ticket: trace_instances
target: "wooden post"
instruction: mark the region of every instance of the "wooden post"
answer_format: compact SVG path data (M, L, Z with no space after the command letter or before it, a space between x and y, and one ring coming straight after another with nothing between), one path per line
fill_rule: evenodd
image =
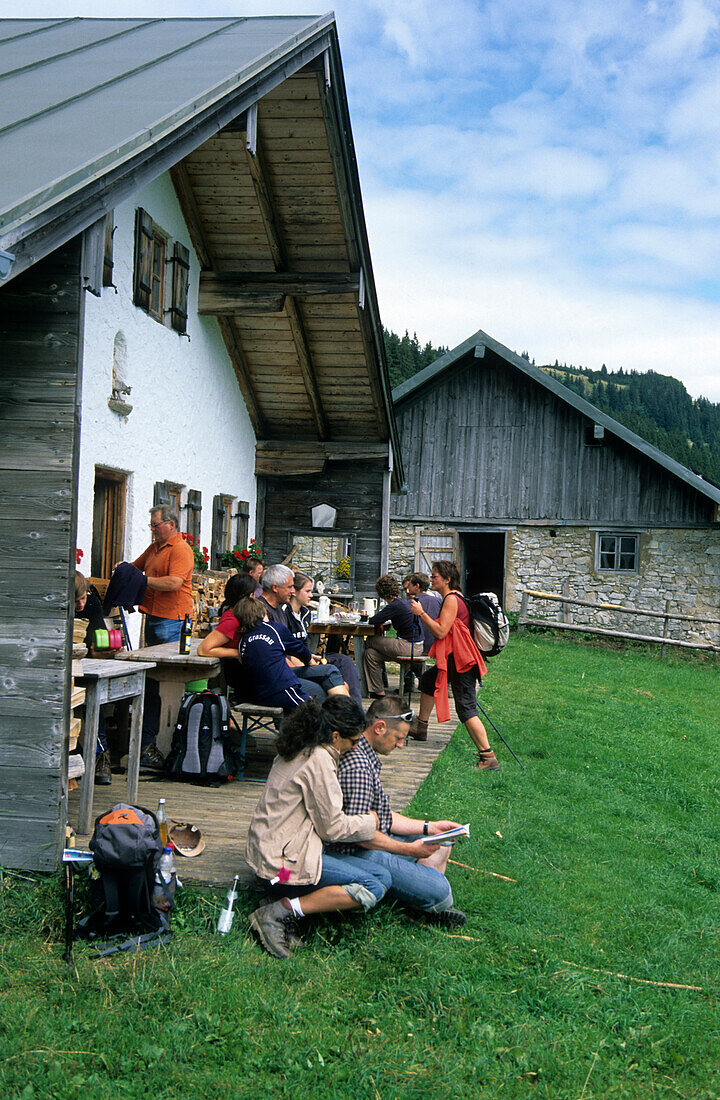
M563 601L562 606L562 621L565 623L572 623L572 613L570 609L570 605L568 601ZM564 578L562 585L562 594L567 597L569 594L569 582L568 578Z
M670 600L666 598L665 605L665 614L663 620L663 638L667 638L669 631L669 624L670 620L669 616L670 604ZM663 643L661 646L661 658L666 656L666 647Z
M527 591L523 591L520 611L518 620L517 629L518 634L524 633L525 625L527 619L527 610L529 599L529 595Z

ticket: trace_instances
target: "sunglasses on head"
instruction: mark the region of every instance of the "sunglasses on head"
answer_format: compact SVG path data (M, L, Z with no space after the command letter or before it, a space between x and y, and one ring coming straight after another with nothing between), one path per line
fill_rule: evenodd
M401 721L411 723L414 717L414 709L408 709L410 710L397 715L387 716L383 716L385 721Z

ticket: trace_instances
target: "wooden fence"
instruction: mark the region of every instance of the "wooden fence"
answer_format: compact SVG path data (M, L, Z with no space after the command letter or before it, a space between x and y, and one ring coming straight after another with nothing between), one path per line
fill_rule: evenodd
M543 626L555 629L589 633L660 644L662 656L667 645L720 652L720 645L707 641L693 641L669 637L670 621L696 622L703 625L720 627L720 620L670 611L670 600L666 600L664 611L656 611L605 602L598 602L570 597L567 593L567 582L564 582L562 595L531 589L523 589L521 605L518 621L518 633L522 633L527 625ZM573 622L571 605L590 608L596 611L604 611L642 617L652 617L663 621L662 635L641 634ZM556 602L562 604L562 619L552 620L527 617L530 598Z

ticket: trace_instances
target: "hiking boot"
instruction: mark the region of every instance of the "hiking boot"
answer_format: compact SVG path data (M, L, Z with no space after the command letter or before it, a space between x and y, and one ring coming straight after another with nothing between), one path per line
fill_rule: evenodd
M456 908L449 908L434 915L435 922L441 927L448 928L459 928L464 926L467 922L467 918L464 912Z
M112 781L110 755L107 750L96 755L95 774L94 779L95 785L110 785Z
M307 946L300 934L300 927L298 919L294 913L290 913L286 922L288 947L292 950L302 949Z
M418 741L426 741L428 736L428 722L424 722L417 718L413 720L407 736Z
M154 743L150 743L141 755L139 767L143 771L164 772L165 768L165 760Z
M478 751L477 760L475 767L478 770L498 770L500 765L492 749Z
M286 908L281 901L275 901L256 910L251 914L249 919L251 928L255 932L264 948L272 955L277 958L287 958L290 954L290 942L292 934L291 925L295 925L295 918L291 911Z

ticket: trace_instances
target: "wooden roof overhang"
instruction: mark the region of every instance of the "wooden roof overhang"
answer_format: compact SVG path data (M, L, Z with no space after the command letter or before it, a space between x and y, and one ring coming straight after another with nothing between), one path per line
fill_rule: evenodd
M328 53L283 82L170 170L201 266L198 312L218 319L257 438L256 474L320 473L329 459L383 459L392 467L397 485L402 477L382 339L348 119L343 117L344 91L336 95L339 67L332 71Z

